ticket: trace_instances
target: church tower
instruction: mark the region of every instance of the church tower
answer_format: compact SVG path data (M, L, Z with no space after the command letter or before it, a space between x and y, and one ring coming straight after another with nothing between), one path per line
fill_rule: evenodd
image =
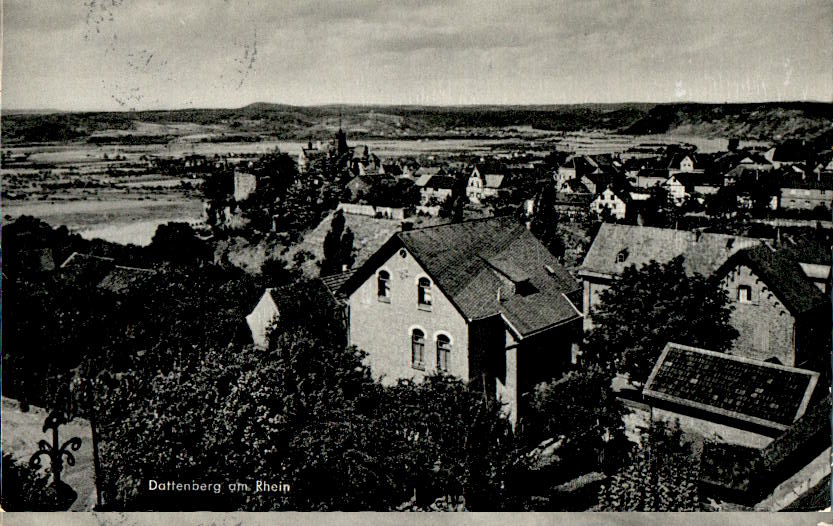
M347 153L348 153L349 149L346 138L346 134L342 128L342 121L341 114L339 111L339 128L336 134L337 154L340 157Z

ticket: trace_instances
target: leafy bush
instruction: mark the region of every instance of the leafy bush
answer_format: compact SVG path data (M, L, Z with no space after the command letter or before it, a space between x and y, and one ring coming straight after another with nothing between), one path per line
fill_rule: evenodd
M19 462L9 454L2 454L2 501L1 505L4 511L61 511L68 508L61 505L58 493L50 483L48 475L39 473L36 469L31 468L27 463Z

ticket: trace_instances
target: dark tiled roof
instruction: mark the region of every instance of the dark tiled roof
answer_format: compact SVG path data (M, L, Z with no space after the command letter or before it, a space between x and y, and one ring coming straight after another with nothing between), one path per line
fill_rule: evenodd
M467 319L473 320L501 314L514 331L523 337L556 324L568 321L579 316L564 295L578 290L580 286L537 239L524 227L511 218L491 218L412 230L395 234L377 254L368 261L345 286L345 292L351 292L373 273L384 256L403 246L410 252L444 293Z
M400 175L403 173L402 169L399 165L393 164L383 164L384 172L389 175Z
M565 162L566 167L575 169L577 178L596 171L600 168L595 159L589 156L581 155L574 155Z
M702 186L722 186L723 182L723 177L719 174L691 173L682 172L674 175L673 177L677 179L681 184L687 187Z
M668 179L668 171L664 169L646 168L638 171L637 177L642 178L647 178L645 177L654 178Z
M639 267L653 260L665 264L680 255L684 255L686 271L690 274L698 273L704 276L711 276L735 251L762 243L759 239L722 234L696 232L640 226L603 223L581 265L580 271L613 276L619 275L627 266L634 265ZM629 254L623 262L617 262L617 255L626 248Z
M609 188L616 196L627 203L631 202L631 193L634 189L626 179L622 178L616 178L609 181L607 184L597 187L597 195L600 194Z
M808 156L808 149L801 141L793 140L788 140L776 147L772 157L775 162L802 162L806 160Z
M784 248L780 250L785 250L792 258L801 263L807 263L825 265L829 266L831 263L831 254L833 247L813 237L784 234Z
M726 271L740 264L748 265L790 311L794 314L801 314L824 304L826 299L823 293L807 278L798 261L794 260L786 250L774 250L765 245L760 245L752 248L742 250L729 259L723 267Z
M123 293L132 287L137 286L145 282L155 274L155 270L120 266L117 266L107 274L98 284L98 288L104 289L117 294Z
M532 234L512 218L495 218L414 230L397 234L404 244L443 290L453 300L469 319L477 319L501 313L521 336L576 317L576 312L563 295L578 289L579 285ZM528 280L536 292L529 294L512 294L505 281L507 279ZM501 288L501 299L497 298Z
M444 168L441 166L425 166L419 168L417 174L420 175L440 175L444 173Z
M794 368L771 364L715 352L669 343L654 368L642 392L647 398L660 400L734 419L781 430L785 429L804 414L818 378L818 373Z
M833 190L833 179L825 177L817 178L815 174L805 176L795 173L790 173L779 176L779 187L784 188L811 189L818 190Z
M572 178L565 183L574 193L589 194L591 193L587 187L587 186L582 183L579 178Z
M593 195L588 192L584 192L580 193L556 193L555 205L569 205L585 207L592 201Z
M750 164L748 163L763 165L770 165L771 163L761 154L757 152L750 152L737 155L737 162L741 164ZM746 163L742 161L748 160Z
M437 189L452 189L454 185L455 181L454 177L450 176L442 175L432 175L425 184L424 187L428 188Z
M341 291L342 287L355 272L355 268L341 273L320 277L321 281L334 297L339 298L343 296Z

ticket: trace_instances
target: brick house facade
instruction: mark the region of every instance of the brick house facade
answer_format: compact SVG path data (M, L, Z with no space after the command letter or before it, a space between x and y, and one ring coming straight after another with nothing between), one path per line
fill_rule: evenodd
M825 296L804 273L799 263L783 252L764 245L740 251L728 260L716 274L733 304L730 323L740 334L733 344L732 354L759 360L772 361L783 365L816 369L829 361L821 352L826 346L823 335L830 330L829 303Z

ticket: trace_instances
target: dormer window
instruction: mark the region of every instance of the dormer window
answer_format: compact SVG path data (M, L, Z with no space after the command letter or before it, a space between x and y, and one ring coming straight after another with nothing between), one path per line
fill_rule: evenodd
M431 310L432 305L431 282L428 278L423 277L418 280L418 307L425 310Z
M383 270L378 273L377 278L377 296L379 301L390 303L390 276L389 272Z
M628 253L627 249L624 249L617 253L616 260L617 263L624 263L628 257Z

